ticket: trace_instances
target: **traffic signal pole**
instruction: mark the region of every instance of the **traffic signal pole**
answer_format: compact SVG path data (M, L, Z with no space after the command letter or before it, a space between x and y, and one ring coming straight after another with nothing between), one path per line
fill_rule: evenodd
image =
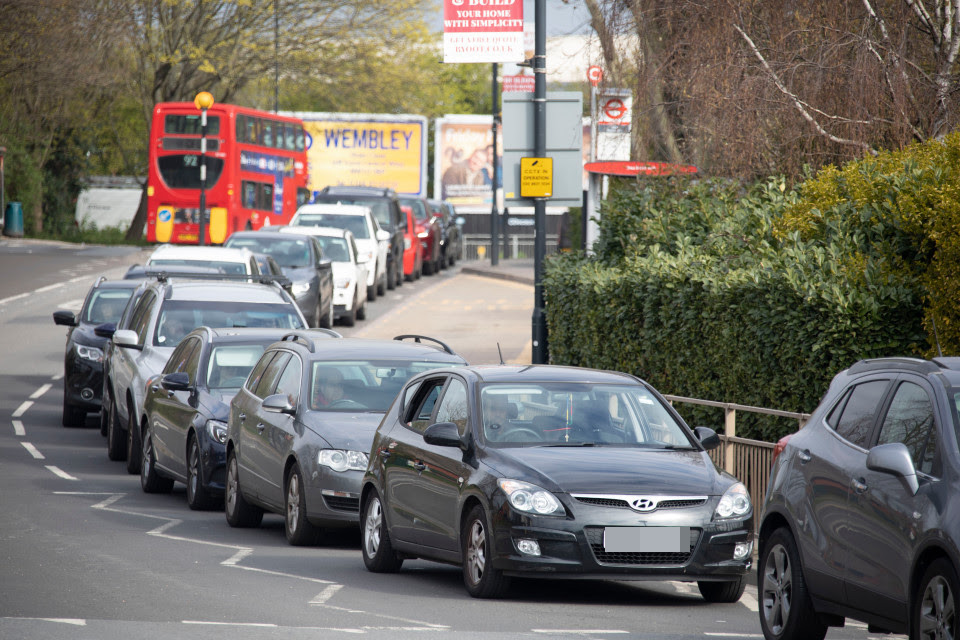
M532 321L532 364L548 364L547 329L543 284L543 265L546 248L546 221L545 214L546 198L536 198L534 202L535 246L534 252L535 300ZM534 156L538 158L546 157L546 24L546 0L535 0L535 47L533 63L533 69L535 81L534 106Z

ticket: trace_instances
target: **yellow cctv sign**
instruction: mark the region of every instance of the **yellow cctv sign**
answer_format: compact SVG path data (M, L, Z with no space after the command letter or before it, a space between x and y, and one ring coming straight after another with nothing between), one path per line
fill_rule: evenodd
M548 198L552 196L553 188L553 158L522 157L520 161L520 195L524 198Z

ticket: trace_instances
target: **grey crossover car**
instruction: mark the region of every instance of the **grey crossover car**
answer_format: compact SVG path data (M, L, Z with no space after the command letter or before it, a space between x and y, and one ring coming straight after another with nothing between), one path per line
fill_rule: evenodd
M443 343L418 336L399 336L394 340L343 339L331 340L305 332L293 332L266 350L231 402L226 443L227 460L225 506L227 522L232 526L258 526L265 510L285 514L287 540L295 546L318 543L323 527L358 526L360 485L375 430L408 378L427 370L467 364Z
M759 533L758 583L760 620L765 638L773 640L822 639L829 626L842 626L846 617L865 621L873 632L909 633L910 638L957 638L960 585L958 581L960 521L954 496L960 493L960 448L958 442L960 395L960 358L938 358L931 361L907 358L864 359L837 375L805 427L778 443Z

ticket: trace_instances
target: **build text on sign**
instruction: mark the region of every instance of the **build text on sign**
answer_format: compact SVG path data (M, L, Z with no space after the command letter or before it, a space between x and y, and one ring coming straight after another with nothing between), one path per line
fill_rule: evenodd
M525 58L523 24L523 0L444 0L444 63L469 63L522 62Z
M548 198L552 196L553 172L553 158L523 157L520 163L520 184L521 198Z

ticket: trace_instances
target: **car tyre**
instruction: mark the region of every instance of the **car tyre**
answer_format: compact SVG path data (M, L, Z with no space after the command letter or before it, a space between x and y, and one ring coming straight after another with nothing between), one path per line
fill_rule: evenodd
M322 308L322 301L318 301L318 309L317 313L318 323L317 323L320 328L332 328L334 320L333 306L332 303L328 304L325 313Z
M381 275L377 285L377 295L382 296L386 294L387 282L387 274L386 269Z
M107 436L107 451L109 459L115 461L125 461L127 452L126 441L123 431L119 425L116 413L117 409L115 402L111 402L109 408L107 419L108 423Z
M238 467L235 453L231 451L228 457L225 496L225 514L228 524L232 527L255 527L261 524L263 516L263 510L247 502L242 495L242 490L239 484Z
M100 432L103 437L107 436L108 432L109 401L109 395L104 389L101 406L100 415Z
M510 579L499 570L493 567L492 559L493 553L493 538L488 528L484 510L480 505L475 505L470 511L461 530L461 547L463 563L463 579L468 593L474 598L496 598L501 596L509 589Z
M156 471L156 458L152 440L152 434L148 427L143 436L142 455L142 461L140 467L140 482L142 490L146 493L169 493L173 487L173 480L168 478L163 477Z
M697 586L704 600L713 603L734 603L739 601L744 592L746 584L746 579L742 575L739 579L732 581L723 581L719 582L707 581L698 581Z
M62 425L65 427L81 427L85 425L87 412L83 409L77 407L69 402L67 399L65 388L64 393L62 417Z
M357 318L357 301L356 298L353 302L352 308L344 314L341 318L342 323L347 327L351 327L355 326Z
M422 264L422 273L429 276L433 274L433 265L432 261L424 261Z
M395 263L389 263L387 271L387 281L386 285L389 290L392 290L396 288L396 273L397 271Z
M141 467L141 454L142 450L141 435L139 426L135 416L132 402L128 404L128 420L127 439L126 466L128 473L134 475L140 473Z
M921 640L936 639L943 637L955 638L958 630L957 608L960 603L960 586L955 568L947 558L938 558L927 567L914 595L911 616L911 627L909 637Z
M377 296L377 282L375 281L373 285L368 286L366 289L366 297L367 301L375 301Z
M823 624L814 609L804 581L799 553L793 536L788 529L782 527L775 530L763 544L760 550L758 565L759 616L764 637L768 640L823 640L827 631L827 626Z
M404 560L393 550L384 516L384 509L378 493L373 489L368 498L361 516L362 548L363 561L368 570L375 573L397 573L400 569Z
M285 521L285 531L288 542L292 545L299 546L317 545L322 537L322 530L309 522L307 515L305 489L302 473L297 465L293 465L288 473L286 482Z
M190 510L206 510L215 507L218 500L205 488L203 480L203 468L198 441L195 435L191 435L189 439L187 453L187 500Z

